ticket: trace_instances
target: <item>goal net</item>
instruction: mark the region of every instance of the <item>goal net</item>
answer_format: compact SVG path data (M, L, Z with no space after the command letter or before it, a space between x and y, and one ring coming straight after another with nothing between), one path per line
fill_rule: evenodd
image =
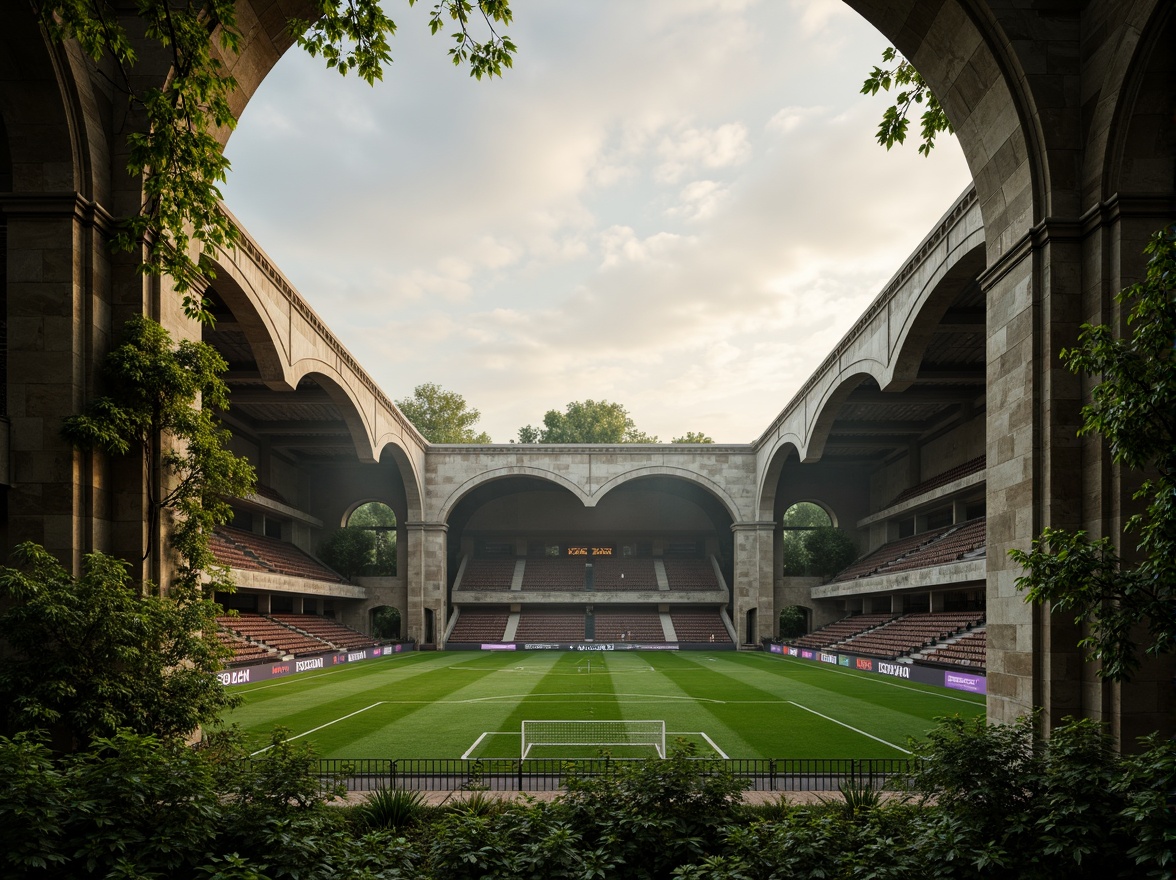
M653 751L661 758L665 759L665 720L628 721L616 720L605 721L523 720L521 734L521 757L525 759L530 756L591 757L596 753L588 750L611 749L619 747L639 753ZM538 750L532 755L532 749Z

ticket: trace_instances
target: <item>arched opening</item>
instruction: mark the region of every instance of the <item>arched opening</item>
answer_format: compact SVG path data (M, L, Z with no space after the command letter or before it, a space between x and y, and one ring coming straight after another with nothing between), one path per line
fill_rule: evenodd
M369 621L370 632L373 637L383 640L397 640L401 639L402 616L399 610L393 606L381 605L370 610Z
M371 536L369 562L362 573L367 576L384 577L394 577L397 573L397 521L395 511L386 504L376 501L362 503L352 511L345 522L345 528L357 530Z
M781 551L783 575L787 577L799 577L812 576L813 562L807 544L807 538L819 529L834 527L834 522L828 511L818 504L808 501L802 501L794 504L787 509L781 519Z

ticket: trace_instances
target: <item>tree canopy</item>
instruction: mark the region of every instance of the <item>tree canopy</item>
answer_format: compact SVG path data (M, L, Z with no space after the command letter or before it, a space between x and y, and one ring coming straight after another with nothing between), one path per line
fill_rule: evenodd
M230 168L215 133L236 126L229 99L238 85L216 54L237 54L244 43L233 0L140 0L132 6L138 25L128 25L128 6L111 1L32 0L34 10L48 33L57 40L73 39L99 66L116 99L144 118L128 137L127 171L143 180L143 197L138 214L124 219L113 243L117 249L142 253L141 271L170 276L189 316L211 320L204 306L201 278L211 271L200 263L200 252L236 242L238 230L220 207L220 188ZM391 60L389 40L397 28L376 0L319 0L316 21L289 21L288 29L301 47L343 75L353 71L371 85L378 81ZM516 45L496 28L510 25L514 17L508 0L437 0L430 16L431 33L448 31L453 43L448 54L455 65L467 65L475 78L498 76L511 65ZM140 33L172 62L170 75L162 82L136 72L141 46L131 33Z
M634 443L658 443L657 437L648 435L638 430L627 410L622 404L602 400L598 401L590 399L568 403L564 412L549 410L544 416L542 429L528 425L519 429L518 440L522 443L582 443L605 444Z
M685 435L673 438L671 442L677 443L714 444L714 439L701 432L688 431Z
M1112 680L1127 680L1140 665L1140 651L1156 655L1176 651L1176 304L1176 224L1154 235L1145 250L1150 257L1145 280L1121 291L1116 297L1127 315L1127 334L1120 339L1108 325L1083 325L1077 347L1062 351L1063 362L1072 372L1101 377L1082 412L1081 434L1099 435L1108 443L1112 459L1141 479L1133 498L1146 506L1126 521L1123 537L1135 539L1134 553L1122 558L1117 535L1091 540L1085 533L1047 528L1028 551L1012 550L1009 555L1026 569L1018 584L1030 601L1043 602L1089 626L1089 635L1080 642L1101 665L1099 675Z
M425 383L415 387L412 397L396 400L396 405L430 443L491 444L491 438L486 432L474 432L474 427L480 418L480 411L469 406L463 396L455 392L449 391L434 383Z

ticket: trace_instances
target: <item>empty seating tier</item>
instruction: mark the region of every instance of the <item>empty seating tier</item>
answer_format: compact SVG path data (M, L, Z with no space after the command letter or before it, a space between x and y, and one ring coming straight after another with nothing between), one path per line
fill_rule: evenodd
M984 619L983 612L939 612L907 615L838 644L837 649L852 653L862 653L890 658L895 658L913 653L933 643L970 627L979 625Z
M329 619L311 614L271 614L271 618L284 625L301 631L311 636L322 640L342 650L351 650L373 646L379 644L378 640Z
M615 642L666 642L659 612L652 609L615 609L598 607L595 613L595 640Z
M515 559L487 558L470 558L467 563L458 589L473 591L509 591L512 586L516 564Z
M847 617L790 642L796 646L820 649L827 647L882 625L893 619L896 615L888 614L864 614Z
M659 589L653 558L629 557L597 557L592 560L593 570L593 589L600 591L655 591Z
M669 588L673 590L694 591L713 591L721 589L710 559L665 558L663 562Z
M938 663L944 663L978 669L986 669L986 630L980 629L960 635L955 642L936 645L923 652L922 659Z
M574 591L585 591L585 562L582 558L568 557L535 557L526 559L522 585L523 590Z
M966 558L978 558L986 544L986 518L982 517L961 524L943 527L907 537L885 545L852 564L832 579L837 582L953 563Z
M579 642L585 640L585 614L583 610L538 609L528 609L521 612L515 636L515 641L556 641Z
M448 641L457 642L495 642L503 639L509 616L509 611L505 609L463 608Z
M718 609L673 609L670 614L677 638L680 642L705 642L730 643L731 641Z
M232 650L232 655L224 662L227 666L253 663L276 655L274 651L264 646L248 642L225 630L219 628L215 634L218 642Z
M343 581L342 577L290 543L227 526L218 526L214 533L214 540L211 547L219 562L233 568L243 568L308 579L338 583Z
M985 466L985 456L980 456L946 471L903 491L887 506L891 507L904 501L918 496L935 489L983 470Z
M295 631L277 622L256 614L242 614L236 617L226 616L216 618L218 624L244 638L274 648L283 653L298 655L303 654L324 653L332 650L332 646L321 640Z

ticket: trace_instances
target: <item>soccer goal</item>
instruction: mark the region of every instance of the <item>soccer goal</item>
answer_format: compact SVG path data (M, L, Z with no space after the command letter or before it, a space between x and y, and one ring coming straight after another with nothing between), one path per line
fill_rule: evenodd
M618 748L638 754L652 750L663 760L666 753L664 720L627 721L621 720L598 721L580 720L523 720L521 734L521 757L594 757L597 750ZM532 755L532 749L538 750Z

